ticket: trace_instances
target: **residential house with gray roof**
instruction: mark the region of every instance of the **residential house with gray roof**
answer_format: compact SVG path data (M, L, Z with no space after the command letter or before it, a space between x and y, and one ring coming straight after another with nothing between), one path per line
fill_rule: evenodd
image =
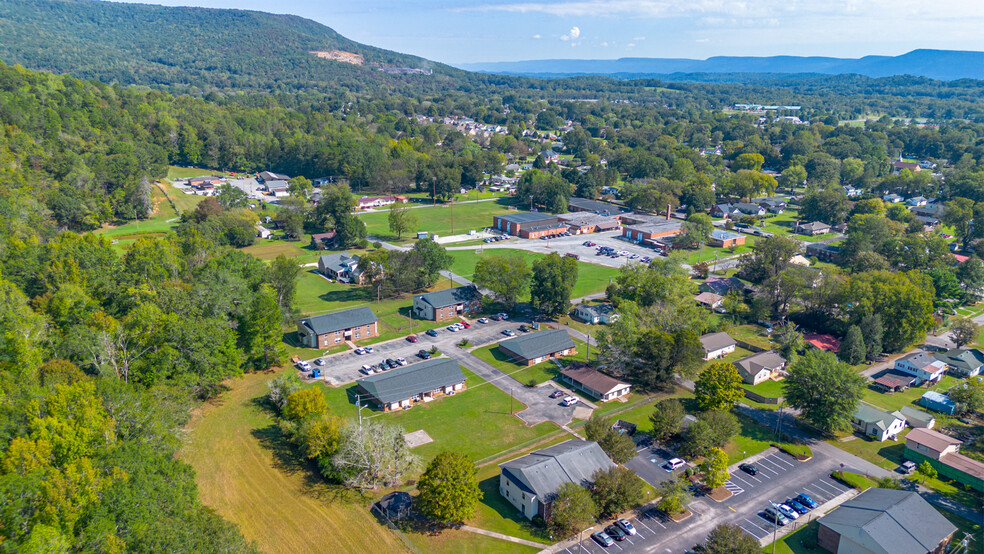
M718 332L716 333L710 333L700 336L699 339L702 345L703 353L703 359L706 361L726 356L735 351L737 342L725 332Z
M500 342L498 346L499 350L511 358L515 362L527 365L534 365L547 359L561 357L576 354L576 345L565 329L557 329L530 333Z
M454 394L465 389L466 378L457 362L449 358L439 358L416 363L357 380L360 400L375 408L390 411L411 408L415 403L429 402L438 397Z
M358 255L351 255L346 252L340 253L321 255L318 262L318 269L320 273L329 278L340 282L362 284L363 280L363 273L358 266L360 258Z
M298 338L303 345L309 348L327 348L348 340L354 341L371 337L378 336L377 323L377 318L369 307L359 307L332 313L300 319L297 325Z
M529 520L538 515L548 521L550 517L552 503L561 486L567 483L574 483L581 486L588 486L592 485L591 476L598 470L607 470L615 466L596 441L570 440L547 448L535 451L525 456L500 464L500 475L499 492Z
M923 554L945 552L957 528L916 492L872 487L842 504L819 520L817 542L820 547L834 554Z
M938 352L933 355L936 359L945 363L949 374L957 377L968 378L976 376L980 373L982 366L984 366L984 353L976 349L958 348L949 350L945 352Z
M459 316L474 313L480 309L482 295L474 285L467 285L413 296L413 317L426 320L441 321L453 319Z
M742 378L746 384L755 385L767 380L784 371L787 360L782 356L773 350L762 352L754 354L733 362Z
M926 352L919 351L907 355L896 360L894 366L895 370L915 376L916 378L915 387L927 382L934 383L939 381L948 367L947 363L938 359Z

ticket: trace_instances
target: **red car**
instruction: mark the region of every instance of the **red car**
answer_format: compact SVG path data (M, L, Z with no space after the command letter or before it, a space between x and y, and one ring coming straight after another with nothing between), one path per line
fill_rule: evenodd
M406 337L406 340L411 343L416 343L418 340L416 336L414 335L410 335Z
M462 322L463 327L466 328L466 329L471 327L471 324L467 322Z

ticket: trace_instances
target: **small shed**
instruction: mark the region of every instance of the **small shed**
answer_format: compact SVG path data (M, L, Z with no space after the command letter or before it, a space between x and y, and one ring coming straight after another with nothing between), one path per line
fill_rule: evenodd
M417 232L416 237L418 239L425 239L429 238L429 233L425 231L421 231Z
M925 408L949 415L955 414L956 409L956 404L946 396L936 391L928 391L920 398L920 404Z
M411 513L412 505L412 498L409 493L401 491L398 491L388 494L378 501L374 506L379 513L385 517L392 520L394 519L398 520L403 518Z
M932 415L924 411L916 409L910 406L904 406L899 411L905 418L908 425L913 428L921 428L932 429L935 424L935 417Z
M619 419L612 426L613 429L621 433L631 436L635 434L637 429L636 424Z

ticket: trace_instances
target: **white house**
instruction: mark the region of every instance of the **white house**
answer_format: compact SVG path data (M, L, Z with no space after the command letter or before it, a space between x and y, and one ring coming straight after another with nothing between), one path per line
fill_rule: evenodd
M609 304L599 304L595 305L579 304L573 308L572 314L580 320L590 324L609 324L618 320L619 316L614 310L613 306Z
M704 360L710 360L723 357L735 351L736 347L736 341L725 332L704 334L699 339L702 344Z
M852 416L852 423L857 430L880 441L884 441L888 439L894 439L906 427L906 417L898 411L885 412L870 405L862 402Z
M916 352L905 356L896 360L894 368L898 371L915 376L917 379L914 385L918 386L926 382L936 382L941 379L947 368L947 363L937 359L931 355L925 352Z
M259 238L267 239L271 237L273 233L268 229L262 226L257 225L257 234Z
M733 362L743 380L747 384L756 385L773 377L773 375L781 374L784 370L787 360L776 352L772 350L757 353Z

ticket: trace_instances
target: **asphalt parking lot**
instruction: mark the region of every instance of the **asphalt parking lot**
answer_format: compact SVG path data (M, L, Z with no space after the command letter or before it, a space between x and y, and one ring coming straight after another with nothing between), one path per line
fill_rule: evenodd
M520 249L547 254L554 252L563 255L570 253L577 254L581 260L586 262L613 267L621 267L629 263L640 263L641 257L648 256L652 258L658 256L653 249L629 241L621 238L621 231L610 231L610 232L575 235L568 237L552 238L548 240L530 239L509 240L498 243L492 243L484 245L483 249L506 248ZM637 254L639 258L633 260L626 256L615 258L597 255L597 246L592 247L582 246L585 241L590 241L602 246L608 246L631 253Z
M774 526L758 514L772 501L778 503L804 492L821 505L848 491L848 487L832 479L829 475L833 469L840 469L837 461L821 454L806 462L797 462L794 458L770 448L753 463L759 467L759 473L753 476L736 469L731 472L731 477L725 485L734 495L719 503L705 496L695 496L689 507L694 515L681 522L675 522L651 507L631 521L640 533L606 549L594 542L586 532L582 545L583 551L598 554L605 552L650 552L683 553L703 541L709 531L722 522L736 524L758 540L772 535ZM804 523L820 514L815 510L800 517L796 524ZM579 551L576 544L560 552L575 554ZM670 475L659 469L665 475Z
M646 434L639 433L635 438L637 455L623 465L633 470L644 480L652 486L658 486L662 482L678 476L692 465L690 463L669 473L660 466L668 460L678 456L659 443L653 442Z
M324 357L325 365L315 365L315 359L309 360L313 368L320 368L322 372L321 380L332 386L338 386L353 382L358 379L367 376L361 372L362 365L375 365L386 359L403 357L411 364L422 361L417 355L420 349L429 350L435 346L442 352L447 353L466 337L471 346L480 346L508 338L500 333L505 329L512 329L519 335L518 327L525 322L517 320L496 321L490 320L488 324L477 323L476 319L470 320L471 328L455 332L447 331L446 326L436 329L438 336L432 337L422 333L416 333L419 342L413 344L403 338L371 345L375 352L360 355L351 350ZM453 322L447 321L448 326Z

